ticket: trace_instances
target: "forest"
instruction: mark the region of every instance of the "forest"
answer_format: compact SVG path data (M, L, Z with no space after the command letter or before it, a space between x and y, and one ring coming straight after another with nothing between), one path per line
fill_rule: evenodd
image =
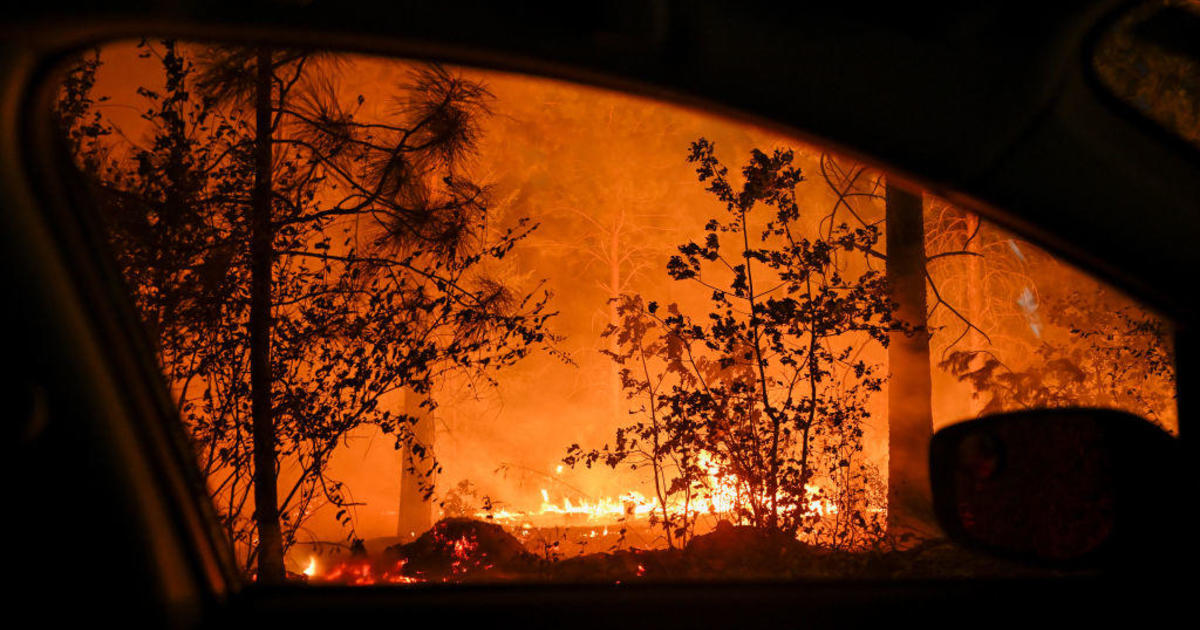
M64 68L56 108L62 139L95 201L97 219L186 430L224 535L246 578L268 583L388 584L516 580L601 581L1002 574L1028 570L959 550L943 538L933 519L928 487L928 439L938 427L997 411L1082 405L1127 409L1174 433L1176 420L1171 329L1157 314L1004 228L875 168L780 132L650 99L522 75L310 50L143 40L112 44L80 55Z

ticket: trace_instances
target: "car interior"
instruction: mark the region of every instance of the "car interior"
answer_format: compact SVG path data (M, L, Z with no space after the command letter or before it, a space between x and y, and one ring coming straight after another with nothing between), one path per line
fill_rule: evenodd
M9 561L16 626L95 623L177 627L322 626L385 622L516 627L820 627L908 622L944 625L1171 623L1188 615L1189 505L1196 492L1194 436L1200 211L1200 2L1184 0L881 4L643 1L561 3L257 1L85 3L55 0L5 10L0 22L0 252L7 296Z

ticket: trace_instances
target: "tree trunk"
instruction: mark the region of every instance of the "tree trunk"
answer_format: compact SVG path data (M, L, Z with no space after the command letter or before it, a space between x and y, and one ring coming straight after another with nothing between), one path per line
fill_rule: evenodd
M420 455L411 448L405 448L402 455L401 489L399 505L397 536L408 539L414 538L429 530L433 523L433 503L425 495L433 481L433 461L435 434L434 420L428 409L419 406L425 397L411 390L405 390L405 414L417 418L412 427L414 443L423 448L424 456Z
M970 255L966 257L967 263L966 277L967 300L966 316L972 321L982 324L982 317L985 306L983 293L984 269L981 255ZM966 213L966 233L968 238L974 236L964 249L974 254L981 254L980 217L973 213ZM977 351L984 349L986 340L978 330L971 328L965 338L967 350ZM977 417L983 409L983 397L965 396L967 403L967 412L965 417Z
M923 534L933 527L932 503L928 472L928 447L932 432L931 385L928 332L926 325L924 228L921 195L904 191L889 181L886 192L886 220L887 278L893 299L897 304L894 317L917 331L912 336L895 330L890 335L888 356L891 374L888 386L889 451L888 485L888 530L890 534Z
M251 209L250 263L251 279L249 329L250 357L251 401L253 424L253 443L255 513L258 541L258 583L279 583L285 579L282 537L277 496L275 432L272 409L270 342L272 325L271 316L271 285L273 233L271 222L272 157L271 102L272 77L271 50L261 47L257 52L255 178Z

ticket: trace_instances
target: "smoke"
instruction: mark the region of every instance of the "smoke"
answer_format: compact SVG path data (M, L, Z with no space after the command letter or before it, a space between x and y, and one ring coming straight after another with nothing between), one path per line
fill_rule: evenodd
M698 236L706 219L722 211L685 161L688 144L702 136L715 143L719 157L728 165L743 164L751 149L792 148L808 180L799 187L802 229L814 230L840 199L820 181L821 151L762 128L655 101L547 80L495 72L450 69L485 85L493 97L472 133L479 145L476 154L455 155L456 165L489 189L488 229L503 229L526 217L540 226L492 273L519 290L541 285L552 293L553 326L564 357L538 353L486 381L452 377L435 387L436 457L441 468L435 497L442 498L460 481L469 481L481 509L485 497L500 507L533 511L546 499L594 500L635 490L649 495L647 477L636 471L563 467L562 459L571 443L596 448L611 440L616 427L626 423L631 405L621 392L601 334L612 318L609 302L617 293L630 292L695 311L707 301L703 290L668 279L664 265L680 243ZM962 323L944 309L934 314L931 345L934 357L951 349L985 350L1015 363L1029 360L1038 343L1053 332L1038 311L1050 293L1101 287L1098 282L990 225L974 241L984 259L974 268L962 257L946 257L930 268L930 276L957 311L990 335L960 336ZM367 539L394 535L401 476L401 455L391 438L365 426L348 437L329 465L332 476L348 483L356 535ZM137 143L146 133L136 89L161 85L161 69L153 59L139 59L132 44L106 46L96 92L109 98L103 108L128 142ZM348 56L342 67L341 96L359 101L358 117L383 120L395 111L394 88L407 82L415 65L401 61ZM933 366L935 427L964 417L972 391ZM872 423L866 427L867 458L886 471L886 390L871 400ZM302 540L344 540L346 532L333 518L334 509L320 508L300 535ZM949 224L929 224L930 257L975 238ZM882 201L866 193L843 200L866 222L882 221ZM883 350L873 350L872 362L886 361ZM947 221L964 214L951 208ZM982 298L971 298L973 285Z

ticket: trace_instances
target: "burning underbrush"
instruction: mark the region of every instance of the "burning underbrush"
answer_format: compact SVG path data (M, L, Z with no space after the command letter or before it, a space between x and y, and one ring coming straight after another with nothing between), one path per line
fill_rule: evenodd
M610 545L606 550L587 551L589 545L579 545L572 556L564 541L579 540L580 530L524 530L523 541L497 524L468 518L443 519L412 542L392 545L373 555L363 551L341 556L310 557L303 576L295 576L314 584L351 585L505 582L621 583L649 581L775 580L854 577L869 578L921 577L956 575L1022 575L1031 571L996 559L980 556L941 540L929 540L900 550L882 548L854 551L833 550L804 543L781 533L721 521L713 530L693 538L681 549Z

